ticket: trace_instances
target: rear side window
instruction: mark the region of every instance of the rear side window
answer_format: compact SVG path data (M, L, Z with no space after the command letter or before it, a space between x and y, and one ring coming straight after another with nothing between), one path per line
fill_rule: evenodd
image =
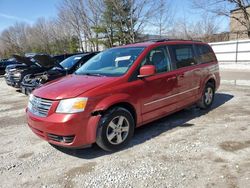
M208 63L217 61L215 56L211 48L207 45L196 45L196 49L198 57L198 59L200 63Z
M175 59L177 69L178 68L180 68L195 65L196 63L194 56L194 53L192 45L173 45L172 47L171 45L172 52Z

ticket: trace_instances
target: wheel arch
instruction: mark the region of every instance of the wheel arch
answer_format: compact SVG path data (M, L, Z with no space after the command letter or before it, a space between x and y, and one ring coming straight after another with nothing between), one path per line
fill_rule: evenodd
M131 104L127 102L119 102L117 103L116 103L107 108L106 111L107 111L113 108L118 107L124 108L130 112L133 117L135 125L136 125L137 120L137 116L135 107Z
M206 84L209 83L213 84L215 90L216 88L216 81L214 77L212 77L208 79L206 83Z
M137 108L128 100L129 98L129 96L125 94L125 95L123 94L119 95L111 96L107 98L102 100L95 108L92 112L91 115L94 116L101 115L101 116L106 112L111 109L115 107L120 107L124 108L130 112L133 117L135 124L136 125L138 118L138 111L136 110Z
M202 88L202 92L205 88L207 83L212 83L216 89L216 76L213 74L210 75L205 78L207 79L204 79L203 85Z

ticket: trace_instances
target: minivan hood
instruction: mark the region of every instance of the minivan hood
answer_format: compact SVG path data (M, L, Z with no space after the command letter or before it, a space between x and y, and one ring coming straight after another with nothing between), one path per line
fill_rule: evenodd
M76 97L83 93L102 85L109 83L109 82L115 78L111 77L99 77L95 76L77 75L74 74L49 82L45 84L41 87L35 90L34 90L33 94L36 96L47 99L56 100L57 100Z

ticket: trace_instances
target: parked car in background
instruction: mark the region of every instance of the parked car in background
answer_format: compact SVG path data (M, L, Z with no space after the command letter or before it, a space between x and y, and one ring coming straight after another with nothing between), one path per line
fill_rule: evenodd
M0 61L0 75L4 75L5 74L5 70L7 66L17 64L21 64L18 62L13 58L10 59L4 59Z
M26 74L42 72L48 70L54 66L55 62L56 61L48 61L46 62L42 61L38 61L33 58L36 57L50 57L47 55L36 55L33 57L26 57L22 56L14 55L14 58L21 64L17 65L11 65L6 67L5 79L7 84L14 87L19 88L22 80Z
M84 53L76 55L71 56L61 62L54 67L47 71L31 74L27 74L24 78L21 83L21 89L22 93L29 95L34 89L40 86L45 83L53 80L73 73L87 61L98 53L99 52L92 52L90 53Z
M194 104L203 109L209 109L213 103L214 95L220 84L219 66L215 55L211 47L207 44L195 41L173 40L161 40L127 45L106 50L100 53L88 61L73 74L51 82L33 91L30 96L28 106L26 110L27 120L29 126L36 135L52 144L67 147L77 148L95 143L106 151L115 151L120 149L129 143L133 135L135 128L143 125L187 107Z
M5 79L7 84L14 87L19 88L22 81L25 75L30 74L43 72L47 70L48 70L56 65L66 58L71 56L75 54L67 54L52 56L46 54L36 53L26 53L24 57L22 56L15 55L13 56L19 64L14 64L6 67L5 72Z
M70 54L64 54L51 56L59 62L59 63L67 58L73 56L74 55L81 54L79 53L74 53Z
M53 55L52 58L57 60L58 64L59 63L68 58L69 57L73 56L74 55L82 54L82 52L78 52L76 53L72 53L68 54L68 53L57 55ZM88 53L87 51L86 53Z

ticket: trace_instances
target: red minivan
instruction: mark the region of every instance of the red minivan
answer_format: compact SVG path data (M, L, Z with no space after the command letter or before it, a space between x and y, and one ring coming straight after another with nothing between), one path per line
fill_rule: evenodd
M180 110L196 103L200 108L206 109L212 106L214 95L220 84L220 79L218 63L215 54L209 45L198 41L174 40L163 40L132 44L113 48L104 51L95 56L88 61L72 75L70 75L44 85L40 88L35 90L30 96L28 106L26 110L27 114L27 121L29 126L35 134L53 144L65 147L79 148L96 143L103 149L109 151L119 150L129 142L133 135L135 128Z

